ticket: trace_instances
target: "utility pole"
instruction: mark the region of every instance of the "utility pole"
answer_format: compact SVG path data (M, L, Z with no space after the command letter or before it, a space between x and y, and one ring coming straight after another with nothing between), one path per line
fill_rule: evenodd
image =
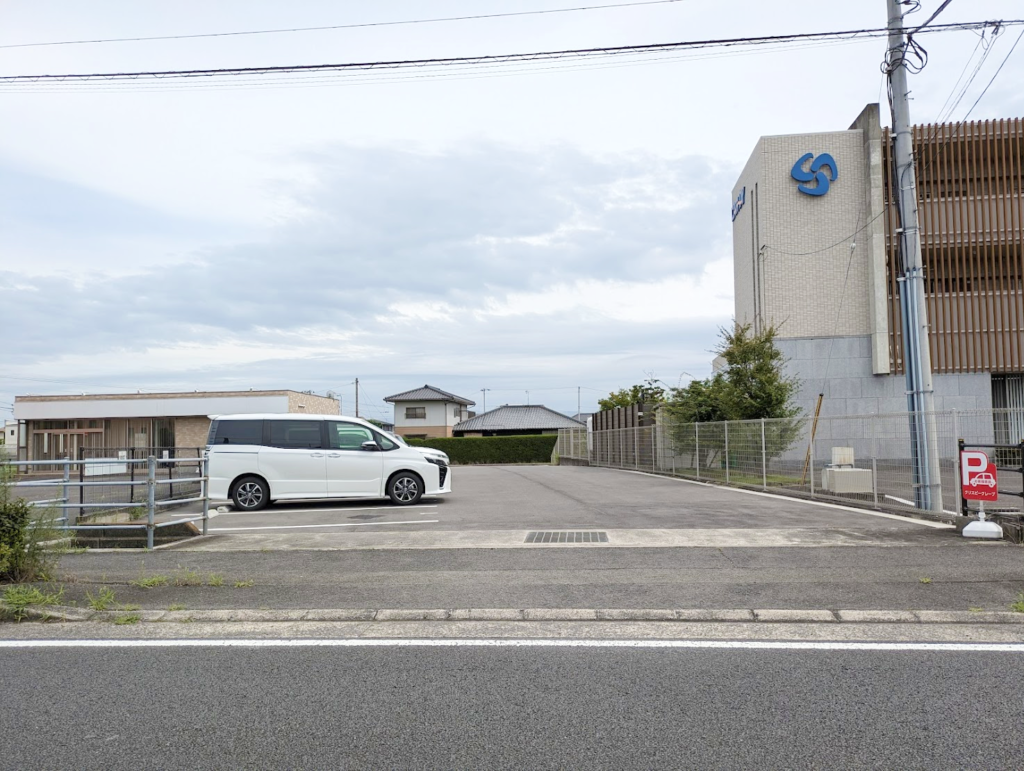
M889 38L888 39L887 70L892 100L895 174L900 220L898 233L903 272L899 278L903 327L903 352L910 423L916 506L921 509L942 512L941 476L934 411L934 393L928 333L929 328L924 283L924 274L918 218L916 179L913 152L907 76L906 47L901 3L897 0L887 0Z
M355 388L355 417L359 418L359 379L355 378L354 384Z
M580 395L581 387L577 386L577 419L579 419L581 414L581 399Z
M482 412L486 412L486 393L492 389L486 388L481 389L483 406L482 404Z

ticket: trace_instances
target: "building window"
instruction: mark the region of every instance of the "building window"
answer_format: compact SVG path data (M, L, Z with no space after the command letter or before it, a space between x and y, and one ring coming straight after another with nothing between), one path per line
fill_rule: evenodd
M405 412L405 419L426 419L426 407L406 407Z

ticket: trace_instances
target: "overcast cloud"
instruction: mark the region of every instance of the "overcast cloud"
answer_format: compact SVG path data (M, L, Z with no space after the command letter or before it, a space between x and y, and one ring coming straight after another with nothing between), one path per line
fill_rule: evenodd
M528 401L574 413L579 385L583 410L594 410L598 396L653 374L671 384L707 374L718 328L732 317L730 188L759 135L844 128L879 93L882 40L820 48L592 70L306 88L0 93L0 300L4 322L0 410L17 394L148 389L290 388L338 391L352 411L352 379L360 377L363 413L389 417L383 396L428 382L477 400L488 387L488 407ZM883 0L853 4L688 1L660 6L502 20L198 41L0 49L3 74L293 63L460 55L875 26L885 24ZM523 3L298 3L180 3L175 12L124 2L3 7L0 43L256 29L525 10ZM915 121L932 121L979 40L972 32L923 39L933 59L913 81ZM1022 109L1023 43L971 118L1018 116ZM1020 16L1017 2L952 3L944 21ZM961 117L1009 51L1019 31L1011 28L999 40L957 117ZM569 7L558 0L536 0L528 8Z

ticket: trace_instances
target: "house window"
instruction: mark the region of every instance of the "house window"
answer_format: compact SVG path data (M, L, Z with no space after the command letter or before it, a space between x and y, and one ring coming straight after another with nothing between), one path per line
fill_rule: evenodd
M426 419L426 407L406 407L405 412L405 419Z

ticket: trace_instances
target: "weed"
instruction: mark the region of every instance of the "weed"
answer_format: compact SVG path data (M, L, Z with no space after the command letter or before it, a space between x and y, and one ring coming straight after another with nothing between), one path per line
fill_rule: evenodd
M131 585L143 588L151 588L159 586L166 586L169 582L169 577L164 575L156 575L142 578L130 582Z
M967 609L971 612L983 612L985 608L979 607L970 607Z
M120 604L116 609L120 611L136 611L141 610L141 606L134 604Z
M27 615L27 607L36 606L46 607L60 604L64 591L62 586L56 593L47 593L34 586L17 585L10 586L4 591L3 600L15 620L21 622Z
M174 585L179 586L199 586L203 585L202 577L197 570L190 569L184 569L181 575L177 576L174 581Z
M186 610L186 606L184 604L176 603L169 606L168 611L181 611Z
M1017 600L1010 605L1010 609L1015 612L1024 613L1024 592L1020 592L1018 596Z
M260 553L270 553L272 549L265 547L263 547L259 549Z
M142 618L140 614L135 613L133 614L128 614L116 617L113 623L116 625L129 625L139 623Z
M254 580L240 580L234 582L234 588L245 588L254 586Z
M932 579L928 577L923 577L919 579L919 580L921 584L930 584L932 583Z
M134 521L147 517L147 510L142 507L134 507L128 510L128 516L129 520Z
M218 587L223 586L224 582L223 576L219 574L209 574L207 578L206 585L213 587Z
M86 590L86 599L91 609L99 611L105 611L115 603L115 592L109 587L101 587L95 596L90 591Z
M12 466L0 467L0 579L21 582L46 581L51 579L61 548L66 547L67 535L57 529L57 514L55 508L40 509L32 506L22 498L16 498L11 484L15 481L16 471Z

